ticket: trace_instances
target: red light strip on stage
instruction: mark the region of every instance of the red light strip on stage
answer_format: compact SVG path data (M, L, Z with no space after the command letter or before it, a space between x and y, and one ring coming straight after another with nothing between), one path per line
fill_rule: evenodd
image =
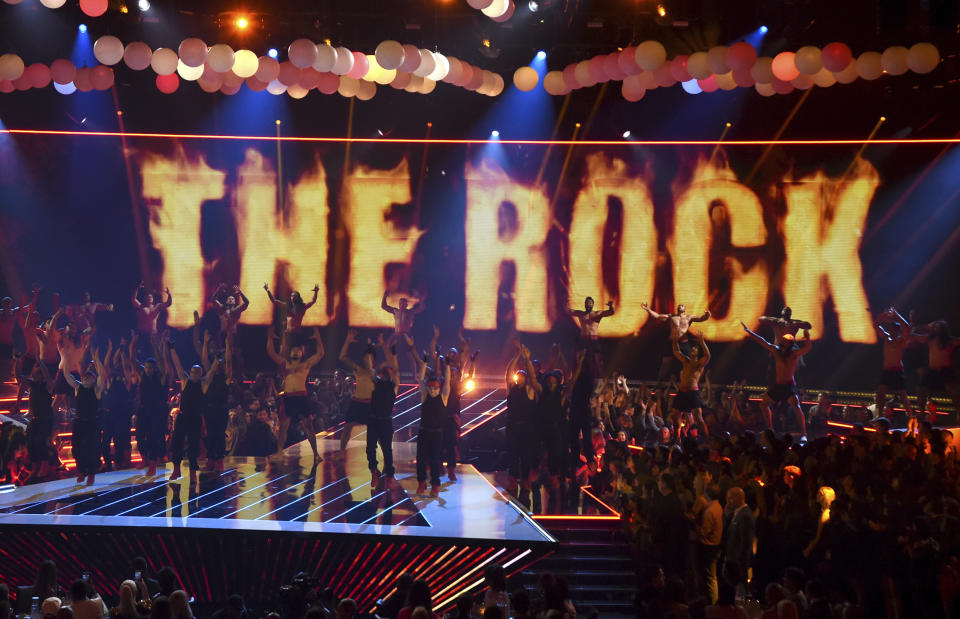
M642 452L645 449L641 446L633 445L632 444L628 444L627 446L629 450Z
M2 129L0 134L27 135L144 138L267 141L337 143L459 144L485 144L492 143L522 145L541 145L545 146L564 145L599 146L664 146L685 145L714 146L815 145L910 144L915 145L960 144L960 138L873 139L868 141L863 139L830 139L814 140L810 139L750 140L652 140L645 141L603 140L521 140L497 139L385 138L276 136L226 135L126 132L46 130L26 129Z
M847 429L853 429L856 427L852 424L850 424L839 422L831 421L827 421L827 425L834 427L842 428ZM878 432L875 428L863 426L863 430L870 432Z
M622 516L619 512L607 504L594 494L587 489L592 489L592 486L588 485L581 487L581 491L589 496L609 510L618 517Z

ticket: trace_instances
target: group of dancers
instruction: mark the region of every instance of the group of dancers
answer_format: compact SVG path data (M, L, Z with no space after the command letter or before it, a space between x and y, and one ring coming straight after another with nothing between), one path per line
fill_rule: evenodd
M169 289L156 296L140 283L130 298L136 317L136 328L116 346L110 340L102 357L95 341L97 313L114 311L114 305L95 302L88 293L75 305L60 306L58 295L53 295L54 314L44 320L38 311L39 287L16 308L9 297L0 300L0 376L18 376L21 397L29 393L27 443L32 478L45 479L59 463L53 441L54 411L73 404L73 450L79 481L92 484L103 460L107 469L129 465L131 421L135 413L137 443L148 475L154 476L169 452L173 465L171 481L182 477L181 460L188 459L190 483L197 483L205 427L207 467L222 470L232 382L242 376L242 359L236 337L238 324L250 301L238 286L219 285L208 301L220 324L215 334L201 330L200 311L194 312L193 346L198 362L185 368L167 331L159 332L159 315L173 302ZM421 401L421 416L417 442L418 493L438 494L442 475L455 482L463 385L476 371L477 353L460 331L459 346L442 351L437 344L439 330L425 352L419 351L411 335L415 316L425 308L425 299L400 299L396 307L389 305L385 293L380 307L395 318L392 334L367 342L358 358L350 356L358 334L350 330L339 352L339 362L353 372L355 385L340 438L341 455L357 425L366 425L366 450L373 488L395 486L392 452L392 417L399 384L399 346L404 345L411 358ZM545 365L538 363L519 341L506 369L506 462L521 500L528 500L532 479L545 467L553 487L567 474L571 455L590 461L593 421L590 400L604 368L597 343L602 319L615 314L612 301L601 311L588 296L582 309L568 311L580 327L575 363L568 369L556 347ZM952 355L960 343L943 320L926 325L913 325L891 307L876 315L875 325L882 341L884 369L877 390L877 409L882 412L891 393L908 411L925 410L930 391L945 391L957 404L958 390ZM303 326L305 314L316 301L319 285L308 303L294 290L285 301L278 298L264 285L269 302L283 310L282 331L268 330L265 352L277 367L282 388L278 450L284 449L291 423L303 432L316 458L320 458L308 394L308 376L326 353L318 330L308 333ZM699 436L707 435L699 384L711 357L707 341L690 327L711 319L711 313L689 314L682 303L671 313L659 313L643 304L650 317L670 325L670 349L663 363L679 363L681 373L668 420L674 429L695 429ZM794 376L803 356L811 350L810 323L793 318L787 306L776 316L761 316L759 323L772 329L768 340L742 324L747 336L771 353L771 377L761 404L766 425L771 428L773 407L781 404L792 410L803 435L807 429ZM920 382L916 409L906 393L903 358L918 345L928 348L929 366ZM24 348L16 355L13 336L16 325L23 331ZM172 402L176 413L172 429L168 427Z

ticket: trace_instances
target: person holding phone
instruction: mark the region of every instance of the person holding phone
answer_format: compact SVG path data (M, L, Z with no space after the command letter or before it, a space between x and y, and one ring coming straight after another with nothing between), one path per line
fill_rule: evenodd
M69 605L73 612L75 619L99 619L103 617L107 614L107 609L103 601L94 588L92 582L89 572L84 572L82 578L73 582L70 588L70 603Z

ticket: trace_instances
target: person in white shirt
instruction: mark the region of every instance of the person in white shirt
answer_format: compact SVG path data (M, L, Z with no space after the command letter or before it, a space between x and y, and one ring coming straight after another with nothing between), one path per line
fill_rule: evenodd
M70 591L70 606L73 612L75 619L101 619L107 615L108 610L102 599L90 585L88 580L76 580L71 584Z

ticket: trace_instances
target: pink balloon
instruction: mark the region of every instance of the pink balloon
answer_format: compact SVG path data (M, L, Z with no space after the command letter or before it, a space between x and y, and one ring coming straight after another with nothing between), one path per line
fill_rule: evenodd
M472 79L474 72L479 71L479 69L465 62L461 62L460 75L454 80L453 84L460 87L465 87Z
M0 92L5 94L13 92L16 88L11 80L0 80Z
M619 81L624 79L627 75L621 68L619 64L620 52L614 52L604 56L603 68L606 75L609 80L615 80Z
M788 81L781 80L775 78L771 85L776 93L779 94L784 95L788 94L794 90L794 86Z
M229 71L221 74L223 85L228 87L231 89L235 87L239 88L244 82L244 78L238 77L233 71Z
M622 81L621 91L622 95L628 102L635 102L641 100L645 93L645 89L639 84L640 80L636 79L636 76L629 76Z
M391 81L389 85L393 88L398 90L402 90L407 87L410 83L412 78L412 74L404 72L398 72L394 80Z
M618 64L621 70L627 75L635 75L641 73L643 70L636 62L635 56L636 46L630 46L619 52Z
M347 73L347 77L355 79L360 79L369 71L369 62L365 54L361 52L355 51L353 52L354 60L354 64L352 69Z
M605 56L599 55L590 59L588 68L591 78L599 83L608 81L609 79L604 67Z
M310 90L314 88L318 85L320 79L321 73L310 67L301 70L301 77L299 83L300 87Z
M513 15L515 11L516 6L513 0L509 0L508 8L506 12L502 15L498 17L490 18L495 22L499 23L503 23L509 20Z
M484 74L483 70L475 69L472 77L470 81L465 86L468 90L475 91L482 86L484 79Z
M91 82L96 90L108 90L113 86L115 78L113 68L103 65L99 65L95 67L94 66L91 77Z
M83 13L91 17L97 17L103 15L106 11L108 7L108 0L80 0L79 4Z
M24 71L24 75L32 88L43 88L49 85L51 80L51 73L49 68L45 65L41 63L36 63L28 66Z
M240 85L234 84L229 84L225 83L221 86L220 91L221 93L227 95L234 95L238 93L241 87Z
M564 68L562 72L564 82L568 89L573 90L581 88L581 86L575 77L576 63L573 63Z
M336 93L340 84L339 76L329 72L321 73L316 87L319 92L329 95Z
M411 73L419 67L421 60L419 50L415 45L405 44L402 46L404 53L404 59L398 70L408 73Z
M176 73L168 75L158 75L156 78L156 84L159 91L165 94L171 94L178 89L180 81Z
M740 41L733 44L728 48L726 56L726 61L729 67L734 71L748 71L756 61L757 57L757 51L751 44L744 41Z
M660 68L656 69L653 73L654 80L659 87L670 87L676 84L678 80L672 76L671 63L664 63Z
M76 67L72 61L65 59L57 59L51 63L50 68L52 78L55 83L62 84L68 84L72 82L76 72Z
M715 91L719 88L716 83L714 75L710 75L708 78L701 80L697 80L699 86L703 92L711 93Z
M73 81L79 92L88 92L93 90L93 85L91 80L92 76L92 69L84 67L82 68L78 68Z
M841 72L848 66L853 59L852 53L850 49L846 44L839 42L835 42L827 45L821 50L821 60L824 68L832 72Z
M245 84L251 91L256 92L260 92L266 89L269 84L261 81L254 76L251 76L245 80Z
M771 68L774 75L777 79L788 82L799 75L799 71L795 64L795 52L784 51L776 55L773 59Z
M280 71L277 79L283 84L288 87L299 83L301 75L301 69L297 68L289 61L280 62Z
M680 82L684 82L693 79L687 70L686 65L688 57L687 55L680 55L671 60L669 64L670 66L670 72L673 78Z
M741 87L752 87L755 83L755 81L751 74L749 68L744 70L733 70L733 76L734 82Z
M222 81L218 79L216 80L206 80L202 78L197 80L197 84L204 92L212 94L218 92L222 85Z

